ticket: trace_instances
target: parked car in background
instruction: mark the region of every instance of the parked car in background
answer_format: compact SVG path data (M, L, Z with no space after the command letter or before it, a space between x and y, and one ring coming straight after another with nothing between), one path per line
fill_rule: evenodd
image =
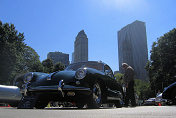
M149 106L157 104L155 102L155 100L156 98L150 98L146 100L145 99L144 105Z
M89 62L80 62L72 64L71 64L63 71L51 73L50 74L38 72L31 72L27 73L23 76L19 77L15 82L15 85L19 87L23 96L18 106L18 108L45 108L49 102L49 101L64 102L74 102L78 108L83 108L85 104L90 108L98 108L104 103L114 103L117 107L121 107L121 102L123 98L123 93L122 86L119 84L117 82L110 67L106 64L101 62L91 61L87 61Z
M167 99L167 104L171 105L173 105L171 104L176 105L176 82L173 83L164 89L162 96L164 99Z
M21 95L20 90L17 86L10 86L4 85L0 85L0 103L5 104L3 103L7 103L11 106L14 107L18 106L19 103L22 97L22 93ZM7 107L7 104L6 105Z
M156 97L155 101L155 105L160 106L161 105L162 106L166 105L167 100L162 98L162 93L161 93Z

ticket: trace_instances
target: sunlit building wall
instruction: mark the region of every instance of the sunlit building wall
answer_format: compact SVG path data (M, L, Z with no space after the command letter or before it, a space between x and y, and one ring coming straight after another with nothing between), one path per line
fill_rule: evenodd
M59 62L60 62L66 66L70 65L69 64L69 54L67 54L60 52L49 52L47 55L47 59L51 59L53 62L55 64Z
M87 36L84 31L85 30L81 30L78 34L74 43L74 60L73 58L74 62L74 63L79 62L80 62L88 61L88 40Z
M146 29L145 22L137 21L134 22L124 27L119 31L118 32L118 42L119 66L119 71L122 72L123 72L123 69L121 67L122 63L127 63L134 68L135 72L135 74L136 78L144 80L148 79L147 78L147 73L145 69L146 64L148 59L147 39L146 34Z

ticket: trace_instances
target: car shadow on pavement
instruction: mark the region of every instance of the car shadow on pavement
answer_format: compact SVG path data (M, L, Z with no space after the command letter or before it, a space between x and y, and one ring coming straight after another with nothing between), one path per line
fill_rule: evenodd
M44 108L47 110L96 110L98 109L89 108L80 108L74 107L64 108L54 107L52 108ZM99 109L118 109L120 108L107 107L102 107L100 108Z

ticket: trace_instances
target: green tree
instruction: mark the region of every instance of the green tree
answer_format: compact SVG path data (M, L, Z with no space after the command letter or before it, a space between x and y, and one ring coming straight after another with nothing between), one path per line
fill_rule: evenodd
M143 100L148 98L151 97L150 83L139 79L135 79L134 82L135 82L134 89L135 93L139 96L139 99ZM124 75L120 73L117 73L116 75L115 73L116 81L122 85L124 82L123 81L123 77Z
M44 59L46 60L42 61L42 66L43 64L44 69L43 69L45 73L49 73L53 72L54 67L53 66L53 61L50 59Z
M1 20L0 23L0 66L0 84L10 84L18 73L24 73L30 71L40 71L41 67L41 62L39 61L39 57L37 53L30 47L25 44L24 41L25 40L24 37L23 33L18 33L18 32L13 24L7 24L9 23L2 24Z
M150 83L149 82L138 79L135 79L135 84L134 88L135 92L139 97L139 99L143 100L148 98L152 96L150 87Z
M39 72L44 71L41 69L43 69L42 65L39 59L39 56L34 49L28 46L27 45L24 49L24 56L23 54L24 59L23 57L25 63L23 64L26 64L22 67L25 69L27 69L27 71Z
M0 83L2 84L9 83L10 79L11 79L11 75L13 71L16 67L16 65L21 55L21 51L25 46L24 42L24 37L22 33L18 33L13 24L9 25L8 23L2 24L1 20L0 23L0 66Z
M176 81L176 75L175 77L176 69L176 54L175 56L176 48L176 30L174 27L174 29L157 39L157 41L153 43L152 47L150 60L147 64L146 69L149 73L150 81L151 85L151 89L153 92L153 94L156 94L157 91L160 90L162 91L164 88L165 87L172 83Z
M15 71L19 73L33 72L41 72L43 71L43 67L39 59L39 55L36 53L34 49L33 49L29 46L25 46L22 52L21 51L21 56L16 65L16 69Z
M123 79L121 78L123 78L123 74L119 73L118 73L114 75L116 79L117 82L121 84L123 83Z
M56 71L61 71L65 69L64 63L63 65L61 62L59 62L55 64L54 67L54 71L53 69L54 73Z

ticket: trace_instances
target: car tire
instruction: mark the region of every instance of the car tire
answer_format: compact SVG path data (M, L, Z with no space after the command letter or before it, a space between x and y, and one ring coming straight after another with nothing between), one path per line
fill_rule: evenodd
M115 103L116 108L121 108L122 106L120 102L120 100L117 100Z
M100 84L97 82L95 82L92 86L91 88L92 92L92 94L90 96L90 100L88 104L88 108L99 108L101 106L102 98L102 90Z
M171 102L172 100L172 105L176 105L176 90L173 90L171 94L172 95L172 99Z
M43 101L37 101L35 105L35 108L38 109L43 109L47 106L49 102Z
M36 101L36 97L34 96L23 96L19 103L17 108L20 109L33 109L33 108L35 105Z
M83 108L85 104L81 103L76 103L76 107L79 109L82 109Z
M107 104L108 107L113 107L115 105L112 103Z

